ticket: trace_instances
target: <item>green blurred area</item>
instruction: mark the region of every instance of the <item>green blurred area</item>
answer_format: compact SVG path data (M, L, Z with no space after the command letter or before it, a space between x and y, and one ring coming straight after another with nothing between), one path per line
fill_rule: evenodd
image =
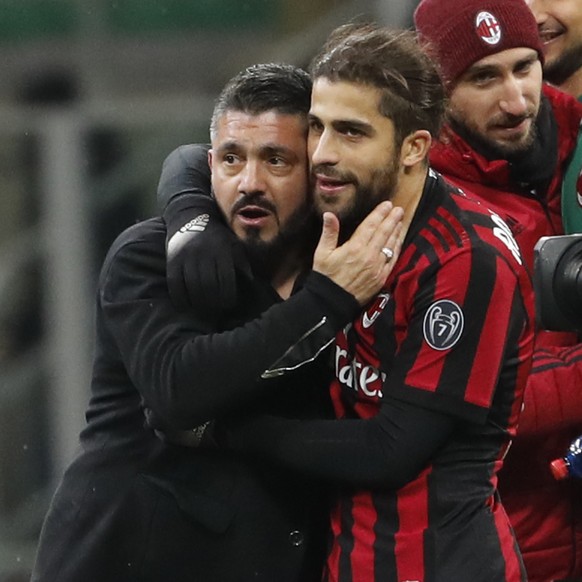
M75 6L66 0L0 0L0 42L27 41L33 39L41 39L68 36L74 33L78 24L78 13Z
M281 23L283 11L281 0L113 0L105 2L95 2L93 9L72 0L0 0L0 42L23 42L51 38L71 38L81 33L81 26L93 17L98 21L105 31L114 36L128 36L159 35L181 32L203 31L216 32L231 30L259 30L267 25L274 29ZM95 14L82 14L81 10L89 10Z

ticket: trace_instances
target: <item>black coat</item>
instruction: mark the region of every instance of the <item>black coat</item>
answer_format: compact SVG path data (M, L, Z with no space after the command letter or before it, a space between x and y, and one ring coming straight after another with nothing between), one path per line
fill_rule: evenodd
M165 276L165 230L162 220L152 218L125 231L112 246L101 272L97 300L96 351L86 429L81 432L79 453L66 472L53 499L43 527L32 582L227 582L231 581L302 582L320 579L328 507L319 483L306 482L288 472L219 448L189 448L163 442L145 421L144 409L151 409L168 430L186 430L212 419L236 418L253 411L293 416L321 414L319 395L326 393L327 366L308 364L289 374L284 371L311 360L359 310L353 298L326 278L313 273L306 278L304 287L283 303L268 284L253 282L243 294L237 313L222 324L222 333L201 314L176 312L169 299ZM272 306L263 316L242 325Z

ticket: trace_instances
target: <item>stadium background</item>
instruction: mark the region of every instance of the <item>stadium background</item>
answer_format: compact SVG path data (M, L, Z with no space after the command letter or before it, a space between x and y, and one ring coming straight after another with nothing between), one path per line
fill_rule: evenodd
M28 579L43 515L62 471L74 453L88 395L92 349L93 298L97 271L110 242L124 227L155 213L155 193L161 164L166 155L180 143L207 141L207 128L214 98L226 80L243 67L256 62L280 61L306 66L329 32L336 26L354 19L373 20L399 28L410 26L415 0L0 0L0 535L0 582L23 582Z

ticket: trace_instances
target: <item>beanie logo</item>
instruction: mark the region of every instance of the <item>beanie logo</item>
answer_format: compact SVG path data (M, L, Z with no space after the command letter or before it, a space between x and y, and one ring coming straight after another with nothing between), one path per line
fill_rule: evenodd
M475 24L477 33L484 42L490 45L495 45L499 43L501 39L501 28L499 23L495 16L488 12L484 11L477 14Z

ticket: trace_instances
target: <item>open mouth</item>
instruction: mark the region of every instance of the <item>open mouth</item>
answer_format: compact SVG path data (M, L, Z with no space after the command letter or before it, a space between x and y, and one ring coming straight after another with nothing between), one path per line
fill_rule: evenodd
M543 44L548 43L561 36L565 33L564 29L559 29L553 28L549 29L539 28L539 37Z
M239 209L235 214L237 221L244 226L252 228L263 228L273 214L271 211L261 206L251 205L247 205Z
M269 211L261 207L255 206L248 206L244 207L238 211L238 214L244 218L252 220L253 219L258 219L267 217L269 215Z

